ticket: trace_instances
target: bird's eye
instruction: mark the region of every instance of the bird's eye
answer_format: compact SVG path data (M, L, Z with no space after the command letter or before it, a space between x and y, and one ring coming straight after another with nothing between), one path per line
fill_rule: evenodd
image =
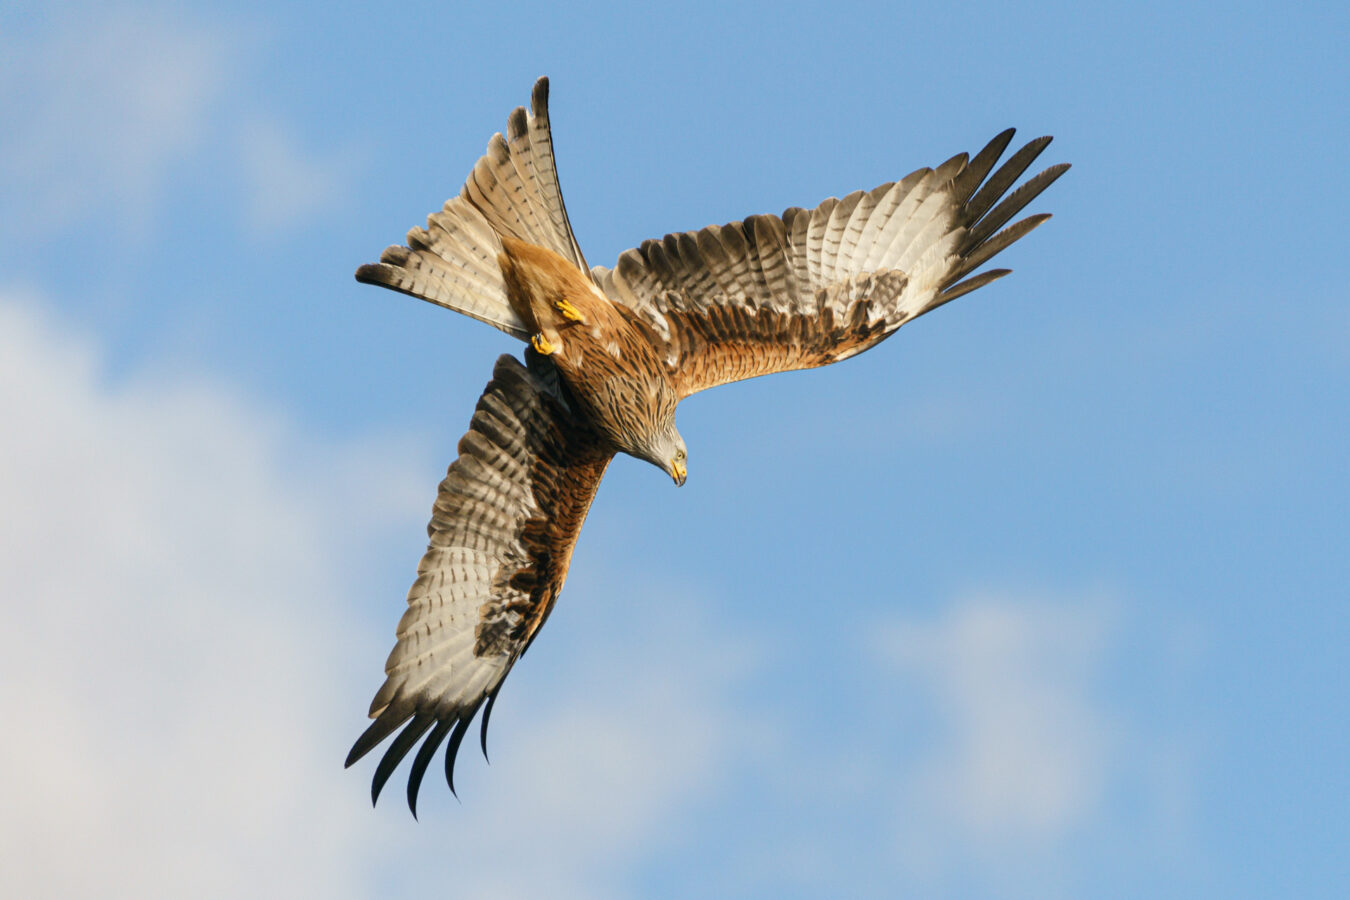
M677 451L676 458L677 460L682 461L686 459L686 451L682 449Z

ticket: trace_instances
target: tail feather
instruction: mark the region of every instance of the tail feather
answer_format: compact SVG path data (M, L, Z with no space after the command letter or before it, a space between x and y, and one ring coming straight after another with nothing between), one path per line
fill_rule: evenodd
M459 195L448 200L442 210L429 216L426 228L414 228L408 234L407 245L387 248L379 263L365 264L356 271L357 281L380 285L463 313L521 339L529 340L529 328L509 302L507 288L498 260L502 235L550 249L577 265L590 278L590 274L567 217L556 172L547 107L548 81L541 77L533 89L530 113L518 107L507 120L507 137L494 134L483 157L476 164Z

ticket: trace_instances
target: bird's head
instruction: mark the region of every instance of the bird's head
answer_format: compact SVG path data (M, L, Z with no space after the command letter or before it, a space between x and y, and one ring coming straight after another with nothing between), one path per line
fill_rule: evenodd
M660 468L671 476L677 486L684 485L687 475L687 449L684 441L671 422L667 427L656 433L640 455L644 459Z
M687 476L687 452L681 441L668 463L666 470L672 477L677 486L681 486L685 483Z

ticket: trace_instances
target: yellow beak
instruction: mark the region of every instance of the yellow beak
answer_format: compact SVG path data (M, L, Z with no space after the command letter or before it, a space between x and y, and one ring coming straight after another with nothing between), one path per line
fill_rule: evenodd
M686 465L683 461L671 460L671 466L672 476L677 486L681 486L685 483L687 475Z

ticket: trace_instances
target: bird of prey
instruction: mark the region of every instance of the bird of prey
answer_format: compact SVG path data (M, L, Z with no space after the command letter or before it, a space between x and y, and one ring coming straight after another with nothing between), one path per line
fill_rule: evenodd
M529 111L517 107L473 169L461 192L372 264L359 267L356 280L396 290L479 319L527 343L524 365L510 354L500 357L435 499L429 537L370 715L374 720L351 748L347 766L396 733L373 775L373 801L401 760L420 742L406 789L413 816L422 777L440 745L446 741L445 774L452 793L454 760L468 726L480 709L483 753L489 716L505 677L538 634L560 594L580 528L610 459L620 452L651 462L681 486L687 476L687 450L674 422L678 402L704 389L764 374L828 365L869 349L918 316L1009 273L1007 269L975 270L1049 217L1041 213L1003 227L1069 166L1054 165L1011 189L1051 139L1033 139L995 170L1014 133L1009 128L973 157L960 155L887 184L819 204L650 240L621 254L613 268L589 267L568 222L554 163L546 78L534 85Z

